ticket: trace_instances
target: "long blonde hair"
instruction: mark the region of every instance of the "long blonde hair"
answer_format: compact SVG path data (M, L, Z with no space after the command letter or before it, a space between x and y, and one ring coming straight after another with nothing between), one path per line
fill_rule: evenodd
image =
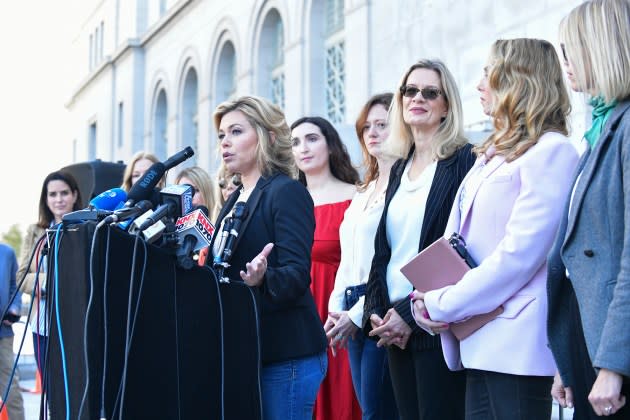
M241 111L257 133L258 141L256 149L257 165L263 176L268 176L276 172L280 172L297 179L298 170L293 157L291 139L291 132L281 109L264 98L255 96L243 96L235 100L224 102L217 106L213 116L215 127L218 131L223 116L232 111Z
M196 166L183 169L176 177L175 183L179 184L182 178L187 178L195 184L196 188L198 188L203 198L203 204L208 209L209 215L207 215L213 219L210 220L215 220L215 217L218 213L217 194L214 180L210 176L203 168Z
M133 156L125 168L123 176L123 180L121 188L128 192L132 186L132 176L133 170L135 165L139 160L146 159L154 163L159 162L159 159L153 154L149 152L143 151L139 151ZM163 188L164 184L164 178L162 178L158 186Z
M432 70L438 74L442 87L442 94L446 102L448 109L447 115L441 123L432 142L433 152L436 158L443 159L450 157L453 153L468 142L464 135L462 106L457 85L453 76L444 63L437 59L422 59L410 67L404 74L398 87L395 91L389 114L390 133L385 143L389 153L398 157L406 157L414 144L414 140L410 126L403 119L403 97L400 88L406 85L407 79L411 72L420 68Z
M602 96L607 103L615 99L620 101L630 96L630 2L626 0L592 0L583 3L576 7L561 21L559 29L559 37L572 64L576 82L581 91L589 93L594 96Z
M571 109L568 93L564 83L562 69L552 44L543 40L521 38L508 40L498 40L493 44L490 55L490 65L488 77L488 84L493 103L492 112L494 131L484 143L474 150L479 154L483 154L493 145L496 149L496 154L505 156L508 162L516 159L537 143L539 138L546 132L553 131L568 135L567 117Z

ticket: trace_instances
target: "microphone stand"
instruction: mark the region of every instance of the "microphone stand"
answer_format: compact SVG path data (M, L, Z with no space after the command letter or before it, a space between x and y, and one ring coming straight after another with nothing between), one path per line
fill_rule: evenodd
M170 217L165 223L165 228L163 232L162 239L163 240L162 245L166 248L176 248L179 240L174 221Z

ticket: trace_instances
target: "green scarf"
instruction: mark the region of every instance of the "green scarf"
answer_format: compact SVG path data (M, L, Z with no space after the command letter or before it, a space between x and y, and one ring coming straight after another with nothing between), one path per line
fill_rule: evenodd
M584 136L591 149L595 146L607 121L613 110L617 104L616 100L611 101L610 103L606 104L603 98L598 96L590 99L589 104L593 107L592 114L592 126L585 132Z

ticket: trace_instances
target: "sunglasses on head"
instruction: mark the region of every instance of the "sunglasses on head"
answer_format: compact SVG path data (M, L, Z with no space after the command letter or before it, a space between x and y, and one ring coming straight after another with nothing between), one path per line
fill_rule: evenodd
M218 184L221 189L225 189L229 187L228 181L224 178L223 178L218 181ZM241 182L240 179L236 178L233 176L230 181L233 186L237 187L241 186Z
M568 56L566 50L565 44L563 43L560 44L562 54L564 61L568 63Z
M425 100L434 100L443 93L442 91L436 87L425 87L421 89L417 87L408 85L400 86L400 91L402 95L409 98L413 98L420 92Z

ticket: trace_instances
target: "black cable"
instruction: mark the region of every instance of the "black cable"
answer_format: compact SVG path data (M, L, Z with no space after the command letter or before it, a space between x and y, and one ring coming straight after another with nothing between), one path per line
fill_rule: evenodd
M54 276L50 276L50 270L47 271L48 276L53 280L51 298L48 302L47 309L50 305L50 311L48 323L46 326L47 338L45 365L45 371L48 371L48 366L50 350L50 328L52 324L53 310L54 310L60 347L60 352L64 382L66 419L70 420L70 398L68 372L67 368L65 352L59 308L60 308L58 299L59 277L59 265L58 260L59 256L60 244L64 236L64 231L61 229L63 225L58 224L55 231L54 264ZM52 264L49 260L49 268ZM46 381L46 375L44 375L44 381Z
M81 419L84 407L87 397L90 380L89 358L88 351L88 338L89 316L93 301L94 295L94 252L97 238L100 227L101 226L97 225L94 232L90 252L89 269L90 287L87 307L86 309L83 336L83 347L84 365L86 377L86 380L82 397L78 413L78 418Z
M35 332L35 335L46 337L46 348L43 356L42 371L42 394L40 405L40 419L46 419L48 411L48 396L47 394L48 368L50 349L50 336L53 314L56 293L54 281L55 277L51 275L51 270L52 260L48 259L46 270L47 284L49 279L53 280L51 285L46 284L45 296L39 299L45 301L44 310L44 328L45 336ZM64 236L65 230L58 231L54 230L54 237L55 241L60 243ZM37 323L39 329L39 315ZM63 347L59 350L63 353ZM56 253L60 249L55 249ZM57 239L58 234L59 238ZM60 344L61 347L61 339Z
M0 402L0 412L4 408L8 400L8 396L12 385L12 381L19 361L27 331L26 323L25 325L17 355L15 358L10 376L8 381L6 390L4 393ZM19 292L19 288L16 283L16 290L9 300L9 303L2 313L2 319L4 318L11 304ZM28 266L29 268L40 242L45 236L44 234L36 244L29 260ZM34 304L34 299L31 299L27 316L27 322L30 318ZM36 271L36 283L38 280L39 274L43 259L40 259ZM20 285L22 284L29 270L26 270L24 275L21 280Z
M104 271L103 294L103 321L104 335L103 350L102 371L101 394L101 405L100 414L102 420L106 419L105 400L105 391L107 372L107 353L108 349L107 306L107 287L109 275L109 255L110 245L111 229L107 229L107 233L106 246Z
M242 282L237 281L232 283L241 285L245 287L249 290L253 305L254 310L255 322L255 326L257 349L257 380L259 400L259 407L262 418L263 411L262 392L261 369L262 371L261 346L260 323L259 319L258 309L254 293L253 288Z
M174 293L174 305L175 327L175 344L176 352L175 356L176 364L177 391L177 399L178 419L181 419L181 394L179 377L180 373L179 356L179 339L178 322L177 311L178 307L177 302L177 270L175 265L173 265L173 277L174 281L173 285Z
M224 410L225 402L225 372L224 349L224 324L223 309L222 300L219 282L220 277L213 271L214 275L217 292L217 297L219 309L219 316L220 338L220 350L221 370L220 368L221 376L221 387L220 391L221 397L221 419L224 420L225 416L225 408Z
M119 402L121 402L119 414L119 418L122 418L122 413L124 402L124 390L126 383L127 364L129 351L131 344L139 309L140 299L142 292L148 256L147 244L140 235L136 235L136 239L134 243L134 249L132 261L132 267L130 281L127 322L125 349L125 354L123 367L123 371L112 413L115 413ZM144 247L145 255L143 266L136 305L136 309L133 315L133 320L131 323L131 330L130 332L129 327L131 316L131 304L136 261L137 247L137 243L140 240Z

